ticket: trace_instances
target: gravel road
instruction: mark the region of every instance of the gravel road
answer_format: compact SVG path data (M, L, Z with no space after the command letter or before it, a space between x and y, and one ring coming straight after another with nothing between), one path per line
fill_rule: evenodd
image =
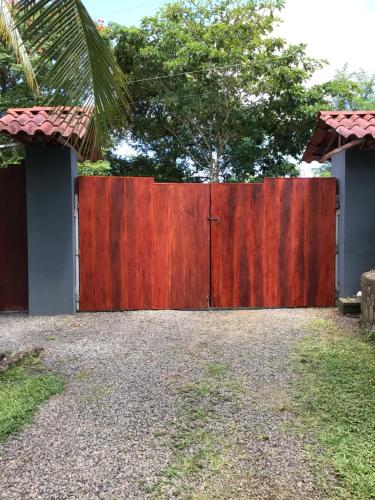
M298 436L286 428L294 419L288 409L289 396L288 387L293 378L291 355L296 342L303 336L303 325L310 320L335 316L334 310L300 309L296 310L277 310L186 312L173 311L81 314L74 317L32 318L22 315L0 315L0 350L38 346L44 347L44 363L66 379L66 391L43 406L32 425L0 447L0 499L88 499L184 498L321 499ZM181 436L192 443L180 445ZM206 436L202 457L202 436ZM204 466L196 462L198 454Z

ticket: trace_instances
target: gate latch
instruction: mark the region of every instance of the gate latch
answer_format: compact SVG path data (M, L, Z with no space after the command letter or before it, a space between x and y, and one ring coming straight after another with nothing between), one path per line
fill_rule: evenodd
M216 222L218 225L220 222L220 218L218 217L208 217L208 221L212 222Z

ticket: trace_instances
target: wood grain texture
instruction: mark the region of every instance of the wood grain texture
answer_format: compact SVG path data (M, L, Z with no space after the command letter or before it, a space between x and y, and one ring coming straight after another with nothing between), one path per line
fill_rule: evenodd
M154 273L153 296L153 309L170 309L170 237L169 225L170 199L169 194L171 187L169 184L155 184L154 189L154 222L153 226L154 244Z
M211 216L220 218L220 224L211 223L211 302L213 307L279 307L334 306L335 205L336 179L266 179L263 184L213 185L211 189Z
M0 169L0 311L24 311L28 309L28 268L27 245L27 223L25 170L23 166L14 166Z
M81 310L194 309L209 307L285 307L330 306L334 304L335 198L337 182L333 179L269 179L259 184L155 184L150 178L79 178L81 270Z
M207 307L210 268L209 253L209 186L199 186L195 184L155 184L151 178L107 178L92 177L79 179L80 247L81 260L80 273L80 310L86 311L165 309L198 309Z
M165 285L158 287L161 294L155 304L159 307L161 303L166 304L168 309L199 309L206 308L208 304L209 292L210 261L209 250L209 201L210 189L209 185L185 184L155 184L154 190L158 193L158 210L155 206L154 245L155 266L159 266L158 259L161 255L160 268L164 270L157 273ZM166 253L161 257L162 252Z

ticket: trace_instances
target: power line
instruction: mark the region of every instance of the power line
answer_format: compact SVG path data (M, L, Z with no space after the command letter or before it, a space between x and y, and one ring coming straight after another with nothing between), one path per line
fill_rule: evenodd
M178 99L186 98L191 97L199 97L212 94L216 95L217 94L222 95L222 97L227 97L220 91L208 91L203 93L195 94L190 94L174 95L172 96ZM171 96L166 96L164 99L160 100L153 100L152 96L148 99L145 99L132 102L133 106L135 104L147 103L158 104L162 104L168 101L168 97L173 97ZM168 92L170 92L169 89Z
M186 71L187 72L176 73L168 75L162 75L148 78L135 80L131 80L127 81L127 84L137 83L146 81L150 81L169 78L179 76L204 72L210 71L214 69L220 69L238 67L242 65L238 63L234 65L214 66L198 70Z
M141 82L172 78L174 77L192 74L199 73L208 72L212 70L219 69L223 69L227 68L228 69L238 67L242 67L243 65L242 63L238 63L233 65L213 66L205 68L198 70L194 70L177 73L166 75L160 75L152 77L142 79L132 80L127 80L127 84L139 83ZM291 57L290 55L281 55L279 56L267 56L267 60L278 60L287 59Z

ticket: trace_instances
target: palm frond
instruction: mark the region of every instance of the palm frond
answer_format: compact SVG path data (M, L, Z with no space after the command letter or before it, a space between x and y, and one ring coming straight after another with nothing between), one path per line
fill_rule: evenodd
M37 79L30 59L22 38L14 20L7 4L4 0L0 0L0 36L4 41L6 45L12 49L19 63L23 66L28 84L34 94L39 94L39 89Z
M81 154L87 157L90 150L107 142L111 129L123 126L128 114L128 101L125 78L115 59L112 50L101 37L95 24L80 0L20 0L18 4L20 16L19 26L26 26L23 35L31 51L40 55L36 71L42 93L45 97L45 104L63 108L67 106L89 109L92 114L92 121L84 140L81 144ZM49 71L44 70L49 64Z

